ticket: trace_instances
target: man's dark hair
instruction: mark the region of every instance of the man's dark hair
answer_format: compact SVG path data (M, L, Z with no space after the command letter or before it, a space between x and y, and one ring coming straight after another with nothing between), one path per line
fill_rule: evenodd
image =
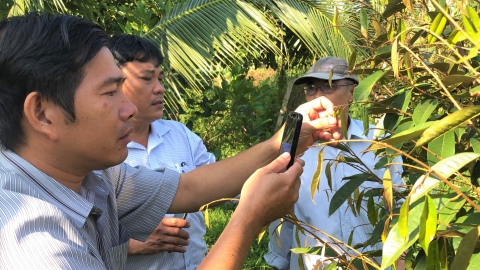
M119 34L115 34L110 40L109 44L109 48L112 53L115 60L119 66L125 65L125 63L134 61L136 60L140 62L148 62L153 60L156 61L156 66L161 65L163 61L163 57L160 51L152 42L145 38L140 37L135 35Z
M76 118L75 114L74 99L76 91L84 76L84 67L108 42L108 37L101 27L87 20L67 15L53 15L45 13L32 13L25 16L7 18L0 22L0 142L3 147L11 150L15 150L25 143L25 135L21 125L25 98L32 92L37 92L42 99L48 100L59 106L64 112L66 122L74 122Z

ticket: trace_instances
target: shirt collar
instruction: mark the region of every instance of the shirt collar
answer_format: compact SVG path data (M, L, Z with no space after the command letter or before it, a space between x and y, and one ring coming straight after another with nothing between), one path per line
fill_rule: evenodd
M163 136L170 131L170 127L167 126L162 123L164 121L161 119L155 121L150 124L150 132L148 140L147 150L150 152L151 149L153 149L162 143L163 143ZM127 144L128 149L129 148L146 149L142 145L137 143L133 141L132 141Z
M50 177L13 152L6 150L8 151L0 151L0 163L5 167L18 174L41 195L42 199L54 205L70 217L77 226L82 228L94 205L88 201L77 193Z
M354 119L349 116L350 122L350 124L347 132L348 136L346 136L350 139L368 139L367 136L364 135L363 123L360 121Z

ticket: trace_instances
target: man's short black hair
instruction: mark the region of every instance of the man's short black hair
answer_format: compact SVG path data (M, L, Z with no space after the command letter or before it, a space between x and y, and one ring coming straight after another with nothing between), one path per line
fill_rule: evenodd
M144 62L155 61L157 67L163 63L163 56L158 48L152 42L145 38L134 35L128 34L115 34L111 39L109 43L109 48L112 53L115 60L120 67L126 64L124 63L135 61Z
M55 15L44 13L32 13L24 16L12 17L0 21L0 142L3 147L14 151L25 143L25 137L21 125L25 99L32 92L37 92L42 99L48 100L59 106L64 112L66 122L74 122L76 118L75 114L74 99L76 91L84 76L84 67L103 47L108 45L108 37L101 27L87 20L67 15Z

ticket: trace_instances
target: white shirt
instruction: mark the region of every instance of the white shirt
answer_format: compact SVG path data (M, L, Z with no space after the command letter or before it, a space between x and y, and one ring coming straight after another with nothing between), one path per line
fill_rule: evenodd
M298 200L294 207L294 213L298 219L307 223L334 237L343 242L348 243L349 236L353 230L352 242L350 246L354 246L359 243L363 243L370 238L373 228L368 219L367 212L367 197L363 198L362 209L356 217L347 202L343 203L331 216L328 215L331 198L335 193L346 181L341 181L345 177L361 173L360 171L345 163L339 162L336 168L332 164L331 171L332 190L330 190L325 172L325 168L329 160L336 160L340 153L347 154L333 147L326 147L323 151L323 167L318 190L315 194L313 202L311 196L311 186L312 178L317 166L318 154L321 148L317 146L307 150L302 157L305 162L304 171L300 178L301 182ZM264 257L269 265L278 269L300 269L298 255L289 250L298 247L311 247L322 246L322 243L311 237L307 237L300 232L297 233L293 224L288 222L282 224L280 231L279 239L281 246L277 244L276 236L279 230L272 234L279 223L278 219L270 225L270 234L269 251ZM378 160L371 151L364 154L360 152L364 150L371 144L367 142L348 142L349 146L356 154L381 180L386 169L374 170L373 167ZM372 139L374 131L370 130L368 137L363 134L363 125L362 121L351 119L347 137L351 139ZM311 269L320 262L325 260L325 256L308 254L303 256L303 260L305 269ZM402 184L401 173L401 165L392 165L390 169L393 186ZM362 184L360 188L383 188L381 183L367 181ZM343 246L329 245L342 255L347 249ZM327 242L334 242L330 238L317 231L316 236ZM381 248L381 243L374 246L358 250L364 252ZM300 237L297 245L296 234ZM399 157L395 162L402 162Z
M174 169L181 173L190 171L200 166L215 162L215 158L213 154L207 152L207 150L201 139L180 122L167 120L157 120L151 124L151 132L149 136L147 148L135 142L131 142L127 145L129 153L125 162L132 166L144 166L150 169L155 169L164 167ZM174 252L170 253L164 252L152 255L137 255L128 257L127 264L127 269L196 269L205 256L207 250L206 243L202 240L205 233L205 224L202 212L189 213L186 219L191 223L191 228L185 229L190 235L189 244L185 254ZM123 224L128 228L134 238L135 233L128 224ZM173 215L167 215L164 217L173 217Z

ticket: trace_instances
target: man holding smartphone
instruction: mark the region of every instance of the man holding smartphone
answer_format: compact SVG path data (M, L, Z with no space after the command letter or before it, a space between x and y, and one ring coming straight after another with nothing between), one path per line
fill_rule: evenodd
M305 161L304 171L301 177L301 184L299 194L299 199L295 205L293 213L300 220L308 223L321 231L314 234L323 241L298 232L298 241L296 237L297 233L292 223L284 222L281 227L280 232L277 228L279 224L278 220L270 225L270 235L269 252L264 257L268 264L277 269L320 269L330 263L333 258L326 255L297 255L289 250L296 247L318 247L330 242L329 247L339 254L354 253L341 243L349 243L349 238L352 233L352 241L350 246L363 243L368 240L373 230L373 226L369 222L366 211L362 210L356 215L349 209L348 201L344 203L337 211L330 216L328 212L331 198L338 189L346 182L345 177L361 173L358 169L343 162L336 163L330 167L331 188L329 184L329 180L326 175L326 167L329 161L337 160L340 155L350 156L350 154L329 146L316 146L308 149L301 158ZM320 97L327 97L337 108L345 108L340 112L347 121L348 134L343 138L358 140L373 140L374 128L365 132L362 121L351 118L348 113L348 107L353 101L353 92L355 87L359 82L357 76L348 72L348 63L343 59L330 56L318 60L303 76L294 81L295 85L305 85L306 102L309 102ZM346 144L366 166L382 180L385 169L374 170L374 166L379 159L371 152L362 153L371 143L355 141ZM319 180L319 187L312 201L311 192L312 178L317 168L318 156L323 149L323 158L322 173ZM393 165L390 167L391 179L395 189L402 184L401 174L402 170L401 165ZM361 190L372 188L382 188L382 183L366 181L360 186ZM381 248L381 244L377 244L372 247L367 247L361 250L362 252ZM325 233L337 239L337 242L321 232ZM401 164L401 158L397 158L394 162ZM299 267L300 263L304 263L303 267ZM365 204L362 209L368 209ZM329 78L332 80L330 85Z
M107 46L109 38L101 27L84 19L71 16L33 13L24 16L8 18L0 21L0 116L0 143L0 269L125 269L130 233L119 223L142 219L146 231L154 231L166 213L181 213L197 211L200 206L220 198L235 196L241 191L242 197L229 223L198 269L241 269L251 244L263 226L289 212L298 197L299 177L303 169L303 161L296 161L290 169L283 172L291 157L287 154L277 156L281 138L279 133L234 157L200 167L182 174L164 167L155 171L140 167L135 168L122 163L128 155L127 145L131 140L132 127L129 121L138 111L122 91L124 77ZM299 143L299 152L305 151L315 140L334 140L340 138L338 122L334 116L333 105L327 98L319 98L301 106L296 110L304 116ZM139 239L145 241L150 234L142 234ZM100 176L94 175L93 170L103 170Z

